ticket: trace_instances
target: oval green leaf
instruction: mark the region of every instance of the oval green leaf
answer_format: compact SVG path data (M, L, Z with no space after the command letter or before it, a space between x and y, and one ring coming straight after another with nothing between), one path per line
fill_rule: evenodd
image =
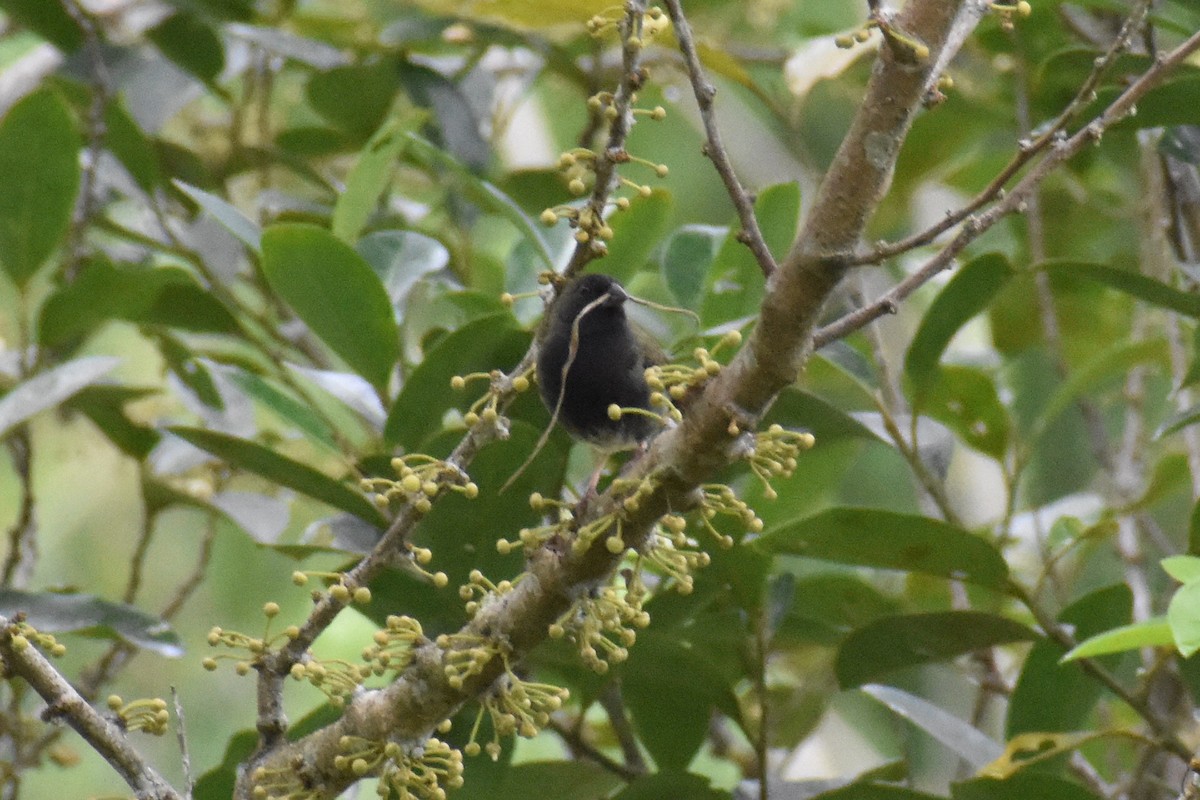
M1028 654L1010 700L1005 735L1010 738L1024 733L1074 731L1082 727L1102 692L1102 686L1077 663L1059 663L1064 649L1058 642L1044 638L1035 644ZM1077 638L1084 639L1129 623L1132 606L1132 596L1126 584L1116 584L1088 594L1068 606L1058 617L1059 622L1073 627ZM1111 657L1101 657L1101 663L1112 669Z
M122 359L114 356L89 356L65 362L41 372L14 387L0 398L0 441L16 427L37 413L55 406L71 397L90 385L97 383L121 363Z
M955 526L930 518L878 509L839 507L774 528L754 542L754 546L768 553L797 555L855 565L923 573L968 582L998 590L1004 587L1009 572L1001 554L983 539Z
M184 649L180 639L165 621L127 604L107 601L88 594L47 593L32 593L9 589L0 589L0 615L10 620L21 612L30 625L45 633L75 633L92 637L119 640L166 657L177 658L183 655Z
M649 196L635 196L626 210L615 213L608 220L614 234L608 245L608 253L600 263L598 268L627 285L638 271L645 266L654 250L659 246L665 234L672 211L673 201L671 194L663 189L654 189Z
M1015 273L1006 257L996 252L978 257L960 269L943 288L924 315L907 353L905 364L905 371L914 388L915 394L919 399L936 379L940 358L953 337L967 322L985 309L995 295Z
M973 770L979 770L1003 755L1004 748L989 736L967 722L924 699L894 687L881 685L862 686L862 691L882 703L895 713L911 722L967 762Z
M1200 318L1200 295L1177 290L1160 281L1145 276L1133 271L1096 263L1068 261L1047 261L1036 267L1045 271L1052 277L1061 276L1094 281L1153 305L1172 310L1189 317Z
M1119 627L1091 637L1082 642L1062 657L1061 661L1066 662L1138 649L1144 647L1158 647L1173 646L1175 642L1171 626L1165 617L1156 617L1144 621Z
M71 114L63 101L52 91L43 89L27 96L11 108L0 124L0 263L19 288L26 283L56 247L68 228L80 182L78 155L80 141Z
M858 686L900 669L949 659L984 648L1039 638L1037 634L1026 626L1002 616L974 611L947 611L882 617L851 633L839 647L835 670L842 689Z
M234 466L248 471L351 514L377 526L384 526L387 522L376 507L362 494L343 483L299 462L281 455L258 443L221 433L182 426L168 428L172 433Z
M312 225L291 223L272 226L263 233L263 272L272 289L288 303L309 328L353 369L369 381L381 396L385 395L390 373L399 356L397 329L390 302L383 286L375 272L355 250L323 229Z
M1176 647L1184 658L1188 658L1200 650L1200 580L1182 585L1172 597L1168 607L1167 616Z
M385 428L385 437L388 442L414 448L439 429L445 412L452 408L464 410L487 388L484 382L471 382L464 391L456 392L450 388L451 378L456 375L489 371L495 368L507 368L514 365L529 344L529 334L516 328L516 322L508 312L479 318L446 336L426 354L424 359L411 373L389 413Z

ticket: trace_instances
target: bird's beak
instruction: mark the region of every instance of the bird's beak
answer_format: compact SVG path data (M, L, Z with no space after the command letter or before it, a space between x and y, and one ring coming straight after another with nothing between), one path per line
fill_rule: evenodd
M612 306L620 305L630 298L622 286L614 283L607 290L608 301L604 304Z

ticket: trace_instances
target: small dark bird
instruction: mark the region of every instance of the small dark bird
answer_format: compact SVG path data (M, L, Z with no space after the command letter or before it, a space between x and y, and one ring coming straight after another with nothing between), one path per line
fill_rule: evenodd
M644 376L644 368L665 361L661 348L646 335L639 336L625 315L624 302L630 297L616 280L603 274L588 274L567 284L561 292L538 353L537 378L543 403L570 434L591 444L605 456L613 452L638 447L661 427L655 418L639 413L625 413L615 420L609 416L610 406L651 410L650 391Z

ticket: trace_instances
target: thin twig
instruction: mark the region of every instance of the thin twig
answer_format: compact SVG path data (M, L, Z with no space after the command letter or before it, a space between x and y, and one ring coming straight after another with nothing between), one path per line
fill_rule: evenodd
M96 176L103 153L107 130L105 116L112 93L110 75L103 56L103 41L98 27L91 15L74 0L62 0L62 7L81 29L88 61L91 95L86 121L86 152L79 190L80 201L67 236L67 261L63 273L66 283L72 283L82 266L84 257L84 234L97 209L99 198L96 193Z
M777 268L777 264L766 243L754 213L753 200L743 187L734 169L724 145L716 122L713 104L716 88L707 77L699 58L690 26L682 11L680 0L665 0L686 66L686 70L698 105L706 137L704 152L712 161L737 212L742 228L737 238L749 248L765 277L770 277Z
M971 202L957 211L948 213L944 219L922 231L892 243L879 243L869 251L849 258L850 265L875 264L921 246L932 243L941 235L963 222L990 203L1003 197L1004 187L1030 162L1060 139L1067 126L1077 115L1093 101L1095 91L1104 76L1120 54L1128 48L1133 36L1141 25L1152 4L1151 0L1141 0L1127 18L1106 52L1096 60L1093 69L1071 101L1057 117L1034 138L1020 140L1018 153Z
M608 716L613 733L623 754L625 766L636 774L646 774L647 766L641 752L636 734L626 715L626 708L619 681L610 681L599 696L597 700Z
M170 689L175 712L177 741L179 746L182 770L185 782L185 795L187 800L191 800L194 787L194 781L192 773L190 753L187 738L186 724L183 707L176 687L171 685Z
M587 741L576 727L567 725L553 716L548 727L553 730L560 736L573 756L577 758L581 757L591 761L620 777L623 781L632 781L644 774L644 770L638 771L614 759Z
M130 743L126 733L96 711L34 646L16 631L7 619L0 618L0 655L9 674L21 677L44 699L48 706L44 716L63 720L81 735L90 747L108 762L134 792L138 800L181 800L180 796L142 757Z
M1110 127L1125 118L1145 94L1161 83L1169 73L1200 48L1200 33L1196 33L1158 61L1137 79L1102 112L1074 135L1056 142L1043 159L1024 176L1011 191L987 210L967 218L954 238L924 264L871 304L860 308L817 330L813 337L813 348L817 349L844 337L888 313L894 313L900 302L942 270L949 268L960 253L973 241L1007 215L1024 211L1030 195L1049 174L1088 146L1096 143Z

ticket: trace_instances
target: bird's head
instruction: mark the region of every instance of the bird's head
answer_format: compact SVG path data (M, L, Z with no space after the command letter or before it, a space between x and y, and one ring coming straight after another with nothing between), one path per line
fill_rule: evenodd
M558 301L555 313L558 319L569 324L573 322L586 308L591 307L589 314L605 311L620 311L629 296L619 282L609 276L601 274L588 274L569 283L565 286Z

